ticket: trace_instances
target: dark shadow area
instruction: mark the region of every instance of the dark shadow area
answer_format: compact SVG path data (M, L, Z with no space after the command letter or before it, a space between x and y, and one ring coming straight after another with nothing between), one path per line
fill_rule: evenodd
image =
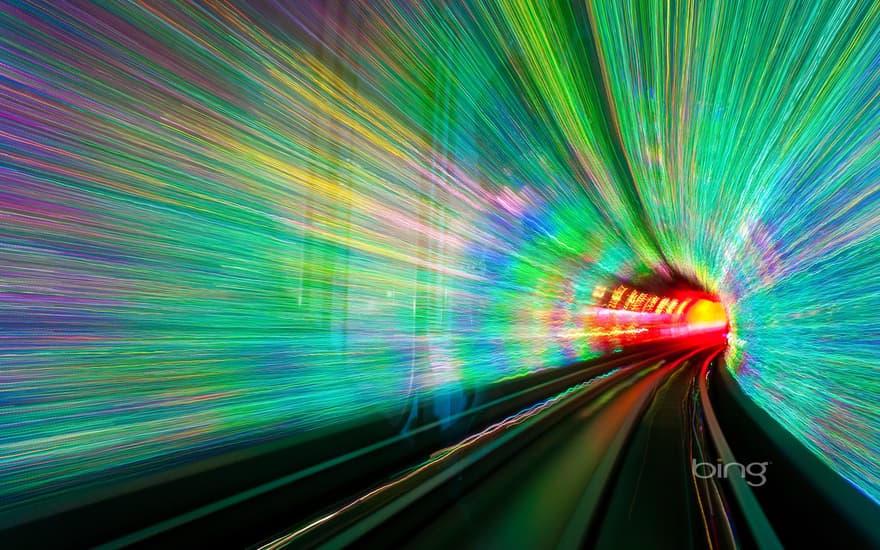
M880 548L880 507L830 468L745 395L725 367L714 369L710 382L710 397L726 438L738 462L746 465L756 462L767 462L766 484L751 488L784 546L794 548Z
M21 516L31 513L39 517L0 531L0 539L15 548L44 547L58 542L71 547L95 546L170 520L178 523L156 532L148 544L211 544L241 546L252 544L330 508L376 483L427 459L432 453L524 408L598 374L645 351L644 346L620 354L543 371L465 392L465 409L451 422L438 420L433 400L443 396L419 400L407 423L376 416L312 438L293 437L186 466L124 486L90 490L88 486L59 500L44 499L29 510L12 510ZM178 521L181 515L198 511L185 521ZM199 511L223 503L214 512Z

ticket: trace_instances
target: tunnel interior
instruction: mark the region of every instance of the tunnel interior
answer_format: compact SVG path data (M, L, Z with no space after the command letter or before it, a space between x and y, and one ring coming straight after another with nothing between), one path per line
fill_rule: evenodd
M0 529L49 532L56 512L69 526L86 525L75 510L115 514L92 544L148 529L122 512L126 495L147 493L144 515L163 525L167 494L180 494L176 520L324 466L336 484L324 494L314 479L303 494L325 496L319 511L285 492L300 517L312 517L381 478L450 453L503 420L523 421L628 371L620 357L637 357L642 382L694 350L688 369L710 365L700 350L717 348L723 359L713 363L769 419L872 504L880 502L877 358L880 300L878 200L880 101L880 7L866 2L827 2L809 9L767 2L720 2L721 6L628 2L325 2L130 3L53 5L48 2L0 2ZM359 469L333 470L342 458L361 463Z

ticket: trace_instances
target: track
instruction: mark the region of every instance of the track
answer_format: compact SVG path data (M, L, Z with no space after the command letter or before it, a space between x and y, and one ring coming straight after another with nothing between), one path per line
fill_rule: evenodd
M856 548L880 547L878 509L783 433L772 432L772 422L751 407L721 366L723 347L716 341L685 339L642 347L583 364L512 381L475 400L456 415L454 426L471 430L451 439L450 431L425 415L429 402L413 415L421 420L406 432L384 423L387 438L366 446L361 440L384 432L369 424L311 446L332 458L281 453L271 460L237 462L192 478L119 497L102 507L86 507L2 533L13 547L30 547L28 543L57 541L62 534L72 547L97 546L102 548L199 546L277 548L395 547L406 548L777 548L840 540ZM754 486L755 478L704 474L719 464L773 462L770 483ZM151 515L144 502L181 510L173 515ZM100 520L111 506L130 523ZM232 493L221 484L229 478L245 489ZM216 481L212 497L205 481Z
M507 438L470 463L464 455L447 465L432 465L438 470L459 466L449 479L417 497L412 492L424 488L417 475L399 483L412 484L412 491L402 490L383 505L366 513L370 500L380 496L382 489L351 507L272 541L270 547L296 544L337 546L355 542L422 548L474 547L526 547L533 548L576 547L585 543L606 548L635 547L653 542L664 547L706 547L703 512L699 506L690 464L693 390L699 373L721 349L714 347L673 351L634 363L593 386L588 386L544 414L532 426L520 425L510 429Z

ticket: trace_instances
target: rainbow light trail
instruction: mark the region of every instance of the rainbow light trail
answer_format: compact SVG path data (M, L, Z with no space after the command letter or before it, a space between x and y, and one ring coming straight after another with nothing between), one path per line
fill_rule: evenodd
M595 289L612 278L636 281L682 273L721 299L731 321L730 365L747 393L823 460L880 503L880 387L877 376L880 298L880 3L721 1L715 3L607 2L566 3L498 0L450 3L411 1L250 3L114 2L104 4L0 1L0 508L57 496L84 482L123 481L281 437L331 430L364 415L402 416L416 398L478 389L499 380L596 356L581 321Z

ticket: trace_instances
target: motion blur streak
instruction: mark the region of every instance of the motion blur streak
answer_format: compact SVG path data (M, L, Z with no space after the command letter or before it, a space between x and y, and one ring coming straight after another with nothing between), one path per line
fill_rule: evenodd
M745 392L823 460L876 501L880 501L880 424L876 370L880 301L878 217L880 161L880 3L831 0L806 7L780 2L722 0L716 3L475 1L463 3L370 1L366 2L166 2L0 2L0 510L57 497L77 486L112 485L283 437L331 432L353 419L378 413L403 422L417 400L435 396L439 414L462 408L460 396L504 379L597 356L618 345L590 337L609 328L595 320L596 288L614 281L687 281L720 300L721 310L656 292L657 304L690 322L729 323L729 364Z
M350 503L262 547L265 549L280 548L312 529L331 520L380 493L388 491L447 461L455 461L457 453L492 436L496 433L525 422L541 413L558 402L588 387L596 381L615 374L618 369L613 370L574 386L561 393L490 426L480 432L469 437L452 447L444 449L436 454L427 462L415 468L411 471L369 492Z

